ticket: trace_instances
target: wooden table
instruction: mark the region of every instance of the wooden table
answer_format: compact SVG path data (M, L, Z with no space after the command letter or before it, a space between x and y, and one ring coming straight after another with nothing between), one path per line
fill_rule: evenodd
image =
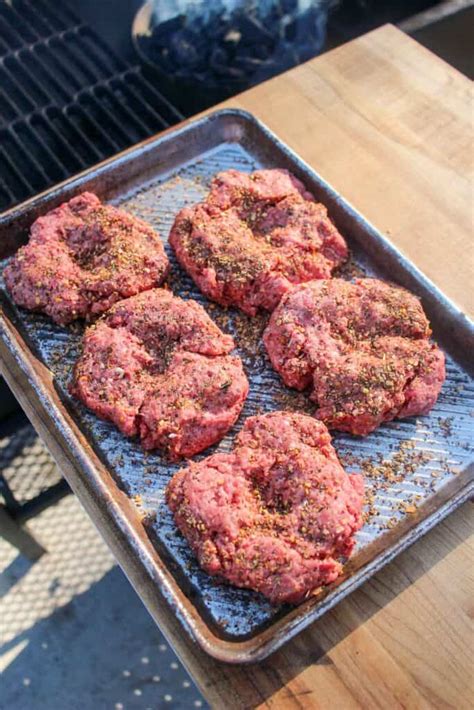
M258 116L390 238L464 310L472 313L472 217L470 81L392 26L383 27L231 100L225 105L243 107ZM353 708L468 708L473 699L474 615L473 505L469 502L338 606L267 661L251 667L226 666L210 659L186 639L178 623L164 610L162 627L214 708L318 708L333 710Z

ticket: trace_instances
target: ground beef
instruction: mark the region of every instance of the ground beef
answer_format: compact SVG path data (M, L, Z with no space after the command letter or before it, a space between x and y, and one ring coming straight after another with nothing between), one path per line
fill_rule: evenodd
M217 453L178 472L168 485L167 500L179 528L185 536L204 570L239 587L249 588L262 593L273 603L298 603L339 576L344 558L349 557L354 545L354 533L362 526L363 478L359 475L346 475L331 444L331 438L324 424L307 415L285 412L274 412L247 419L231 453Z
M168 262L160 239L149 224L112 206L102 204L94 194L85 192L39 218L32 225L28 244L20 249L4 271L5 281L14 301L27 309L46 313L57 323L66 324L78 318L90 319L104 312L116 301L159 285L163 282L168 270Z
M417 298L405 290L375 279L357 279L353 283L337 279L312 282L296 287L284 297L273 313L264 335L264 342L272 364L288 386L301 390L311 387L310 397L319 405L315 415L330 427L360 435L367 435L384 421L427 413L435 403L445 377L444 354L429 338L431 333L429 323Z
M145 449L162 448L172 459L193 455L221 439L238 417L248 392L248 384L240 358L229 355L234 346L231 336L223 334L199 304L191 300L185 301L162 289L154 289L116 303L104 317L86 331L83 342L83 352L75 367L71 391L89 408L102 418L112 421L127 436L138 435Z
M255 315L259 307L271 311L291 285L317 278L329 278L334 268L346 259L348 253L346 243L328 217L326 207L314 201L314 197L306 191L304 185L287 170L257 170L249 175L232 169L221 173L213 179L210 192L205 201L180 211L175 220L169 239L180 263L191 276L203 293L224 306L235 305L249 315Z

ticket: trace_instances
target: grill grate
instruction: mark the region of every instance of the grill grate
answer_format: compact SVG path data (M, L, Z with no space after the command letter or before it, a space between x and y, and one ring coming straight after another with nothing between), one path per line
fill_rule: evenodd
M0 212L62 180L182 120L182 116L153 85L140 66L128 64L116 56L100 38L62 3L55 3L51 0L0 0Z

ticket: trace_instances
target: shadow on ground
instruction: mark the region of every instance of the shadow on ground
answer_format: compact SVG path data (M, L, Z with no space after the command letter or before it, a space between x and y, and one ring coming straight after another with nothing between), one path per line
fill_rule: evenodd
M205 707L206 704L169 647L119 568L114 567L98 582L44 619L0 647L0 654L19 652L3 672L1 707L11 710L55 710L62 708L69 710L113 710Z

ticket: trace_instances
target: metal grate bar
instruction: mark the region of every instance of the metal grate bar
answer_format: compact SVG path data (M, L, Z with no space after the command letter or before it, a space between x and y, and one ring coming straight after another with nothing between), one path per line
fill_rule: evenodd
M0 180L0 210L4 210L15 200L15 196L8 188L4 180Z
M79 156L84 166L89 165L101 159L101 154L99 151L84 133L77 128L67 117L64 112L55 107L47 108L45 113L46 117L67 142L72 145Z
M130 77L137 91L147 98L148 103L160 114L165 122L169 125L182 120L184 118L177 110L161 93L156 90L154 86L146 77L143 70L139 67L136 67L131 70Z
M40 37L45 38L55 33L54 28L49 24L44 16L36 11L27 0L15 0L15 7L17 12L23 19L27 23L30 28L34 28L36 34Z
M10 51L8 46L2 38L0 35L0 57L5 55L6 54Z
M109 77L111 73L99 62L95 62L91 61L83 47L79 43L77 33L73 31L66 33L64 37L65 41L62 48L65 55L68 55L70 63L75 67L79 67L81 72L88 84L93 84Z
M6 23L4 19L0 15L0 35L3 41L7 46L9 50L14 50L18 49L22 46L23 42L21 37L11 26Z
M132 88L141 95L148 105L152 107L161 117L167 126L183 119L178 112L154 87L145 77L141 69L137 67L130 70L127 77Z
M0 148L0 161L3 167L2 170L5 182L11 192L18 201L26 199L29 195L33 194L37 191L34 186L25 180L2 148Z
M64 49L62 41L55 38L44 44L37 47L37 53L48 70L59 82L69 87L69 91L79 91L82 87L81 74L78 70L78 68L71 64L70 59Z
M85 109L92 120L94 120L98 128L105 127L110 140L114 142L115 146L119 150L128 143L129 139L124 131L115 119L111 112L106 109L103 105L95 100L89 89L76 96L78 103Z
M48 93L52 102L59 102L61 105L69 100L70 95L65 85L58 81L39 59L37 54L33 55L26 51L23 56L23 61L31 76L43 86L47 87Z
M0 142L4 151L16 166L21 166L23 179L26 183L26 174L28 177L28 182L36 191L40 190L42 186L45 182L49 184L50 180L49 176L45 169L36 158L36 152L32 152L23 143L21 139L19 141L16 133L13 129L14 123L9 128L0 132ZM18 126L25 126L21 122Z
M167 125L163 118L144 101L143 97L138 94L128 83L126 79L122 81L112 80L109 84L113 92L114 96L122 105L127 105L134 114L139 116L143 125L146 125L146 136L151 132L155 132L161 129Z
M77 33L81 41L85 43L91 55L95 57L96 61L108 69L110 76L124 71L127 69L127 65L118 57L113 54L102 40L86 26L80 26Z
M108 157L114 152L118 150L118 146L111 141L107 133L98 125L94 119L87 114L79 104L75 104L66 108L66 113L73 121L77 129L85 135L89 135L95 144L99 149L103 157Z
M182 117L154 86L140 67L128 65L115 55L93 30L83 24L63 2L58 4L48 0L0 0L0 135L3 160L0 166L0 209L4 209L89 166L179 121Z
M16 34L22 38L22 43L29 44L35 42L38 37L38 35L29 24L25 22L21 14L16 11L14 6L3 2L0 6L0 15L10 27L14 26Z
M0 65L0 85L3 91L7 93L12 104L15 106L18 116L21 116L30 112L35 108L34 104L28 96L24 92L14 75L11 75L5 65Z
M15 77L18 83L21 87L24 94L27 95L36 106L43 106L50 102L51 98L45 91L42 84L31 73L27 68L27 64L24 60L24 49L17 54L11 55L4 59L4 65L8 70L11 76Z
M47 147L39 134L33 130L29 122L22 122L14 126L15 133L18 139L31 154L36 152L37 162L43 166L43 170L47 175L50 181L56 182L64 179L68 174L52 152Z
M78 18L66 8L65 3L56 1L53 8L48 0L34 0L34 6L36 11L53 27L56 32L60 32L69 28L73 24L79 24Z
M0 86L0 125L2 117L6 123L14 120L18 114L17 108L10 101L10 100Z
M140 92L137 90L136 79L136 74L133 70L125 73L123 77L123 81L119 83L115 83L115 92L125 97L126 92L133 97L133 101L139 100L155 117L155 123L153 129L154 130L160 129L168 126L169 124L165 119L161 112L161 110L157 109L157 103L153 96L149 91L148 87Z
M135 143L148 135L148 131L147 127L140 118L126 102L120 102L108 86L99 85L92 90L99 103L120 120L120 124L126 132L126 136L129 136Z
M82 169L86 165L76 151L73 144L66 142L58 132L54 128L51 122L47 120L43 114L39 114L32 117L30 122L33 129L37 132L43 143L62 165L65 168L66 174L72 174Z

